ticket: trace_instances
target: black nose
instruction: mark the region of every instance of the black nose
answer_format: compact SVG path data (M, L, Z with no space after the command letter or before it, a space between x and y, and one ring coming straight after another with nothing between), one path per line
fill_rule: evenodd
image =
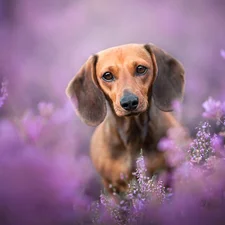
M126 94L121 98L120 103L123 108L128 111L131 111L136 109L138 105L139 101L138 102L138 97L130 93L129 93L127 94Z

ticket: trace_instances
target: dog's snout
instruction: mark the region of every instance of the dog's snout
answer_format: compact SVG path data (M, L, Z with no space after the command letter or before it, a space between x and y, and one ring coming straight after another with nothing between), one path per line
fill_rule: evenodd
M123 108L128 111L131 111L136 109L138 105L139 101L137 96L130 93L129 93L127 94L126 94L121 98L120 103L122 107Z

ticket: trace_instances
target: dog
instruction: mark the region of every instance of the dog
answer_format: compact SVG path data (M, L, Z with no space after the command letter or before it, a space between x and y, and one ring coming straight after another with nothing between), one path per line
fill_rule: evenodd
M152 44L127 44L104 50L90 57L75 76L69 83L66 89L66 93L75 106L77 114L83 122L90 126L97 126L91 140L90 153L94 165L97 171L100 175L105 188L110 193L114 192L121 193L125 192L128 187L127 183L133 178L133 173L136 169L136 161L142 149L148 174L151 176L156 172L163 170L168 172L173 169L167 162L164 153L158 150L158 143L161 138L165 136L169 128L181 126L172 113L174 100L182 101L184 93L185 75L184 69L181 63L172 56L163 50Z

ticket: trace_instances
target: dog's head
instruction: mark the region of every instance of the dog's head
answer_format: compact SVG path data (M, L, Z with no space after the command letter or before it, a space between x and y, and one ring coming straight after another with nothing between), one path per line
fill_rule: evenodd
M144 45L138 44L129 44L104 50L89 58L74 78L70 82L66 90L67 95L72 99L76 106L78 114L84 122L91 126L95 126L101 123L104 119L106 115L106 98L117 116L128 116L140 114L148 109L150 99L154 98L154 103L161 111L172 111L172 102L177 99L181 100L183 96L184 86L184 70L181 64L174 58L166 52L151 44Z

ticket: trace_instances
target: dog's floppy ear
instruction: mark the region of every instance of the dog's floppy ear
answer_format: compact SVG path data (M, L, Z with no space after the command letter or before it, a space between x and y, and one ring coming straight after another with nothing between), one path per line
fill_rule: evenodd
M164 51L157 47L152 44L148 44L143 47L150 53L152 58L155 70L156 75L155 80L153 84L152 91L152 95L155 103L158 108L163 111L173 111L172 102L175 100L182 100L184 91L184 69L180 62Z
M76 111L83 122L84 121L87 125L96 126L100 124L104 119L106 115L106 105L105 98L102 92L98 87L96 83L96 65L98 57L96 56L91 56L75 76L69 83L66 89L66 94L72 101L76 108Z

